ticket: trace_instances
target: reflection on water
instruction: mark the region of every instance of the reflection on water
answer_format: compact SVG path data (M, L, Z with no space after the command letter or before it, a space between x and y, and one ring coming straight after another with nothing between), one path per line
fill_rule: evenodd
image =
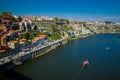
M13 70L10 70L10 71L3 75L0 79L1 80L33 80L28 77Z

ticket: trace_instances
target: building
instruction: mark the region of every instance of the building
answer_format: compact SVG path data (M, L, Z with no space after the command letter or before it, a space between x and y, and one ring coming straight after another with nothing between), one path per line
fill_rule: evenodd
M39 15L37 18L36 16L36 21L43 21L43 20Z
M0 45L0 54L6 52L6 45Z
M32 40L32 44L35 45L41 45L45 43L46 43L47 39L46 35L41 35L37 37L36 37Z
M15 49L19 47L19 45L17 41L11 41L7 43L8 47L11 49Z
M5 24L0 24L0 44L6 44L7 34L7 28Z
M78 31L78 33L81 29L82 31L82 28L80 24L72 24L70 25L74 31Z

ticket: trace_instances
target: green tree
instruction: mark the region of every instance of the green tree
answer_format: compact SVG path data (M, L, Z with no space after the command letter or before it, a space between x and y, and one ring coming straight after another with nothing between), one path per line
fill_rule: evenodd
M25 33L23 36L24 39L29 40L30 33Z
M63 32L64 31L68 31L72 29L71 28L66 26L67 25L63 26L62 27Z
M11 18L13 22L17 22L16 18L13 16L11 17L13 18Z
M34 37L34 33L31 33L29 37L30 40L34 39L35 35Z
M79 24L86 24L86 22L79 22Z
M60 21L61 22L65 21L66 20L61 18Z
M16 18L13 16L11 12L10 12L5 11L1 13L1 16L2 18L7 17L9 19L14 22L17 22Z
M103 28L107 31L111 28L108 27L106 26Z
M17 21L19 22L23 21L22 20L21 16L18 16Z
M109 21L105 21L106 24L112 24L114 22Z
M54 17L54 21L56 22L60 20L59 19L58 17Z
M19 35L19 39L22 39L23 37L23 35Z
M12 13L10 12L5 11L1 13L2 18L3 17L7 17L12 18Z

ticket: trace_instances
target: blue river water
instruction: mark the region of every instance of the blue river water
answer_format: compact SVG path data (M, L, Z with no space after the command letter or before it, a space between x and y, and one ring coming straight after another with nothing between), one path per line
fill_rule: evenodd
M16 78L13 79L11 76L15 77L14 75L17 74L19 74L16 76L22 75L23 79L22 80L26 77L26 79L24 80L120 80L120 41L118 38L120 34L97 34L97 35L86 37L88 38L79 39L69 42L59 47L45 55L33 60L30 60L19 66L14 69L14 72L11 72L11 75L8 77L12 79L10 80L21 80ZM86 60L88 60L90 64L85 69L81 70L82 66L82 62ZM109 51L105 50L106 47L109 47ZM14 73L14 74L13 76L12 73ZM24 78L23 76L24 74Z

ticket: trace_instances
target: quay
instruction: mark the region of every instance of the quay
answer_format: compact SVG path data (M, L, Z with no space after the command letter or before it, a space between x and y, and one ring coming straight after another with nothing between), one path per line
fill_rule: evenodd
M47 42L43 45L39 45L32 47L31 46L28 50L24 51L21 51L16 54L5 57L1 59L0 60L0 74L18 65L19 65L28 60L33 59L37 57L41 56L52 50L61 45L65 43L67 39L73 37L71 36L61 39L51 42Z

